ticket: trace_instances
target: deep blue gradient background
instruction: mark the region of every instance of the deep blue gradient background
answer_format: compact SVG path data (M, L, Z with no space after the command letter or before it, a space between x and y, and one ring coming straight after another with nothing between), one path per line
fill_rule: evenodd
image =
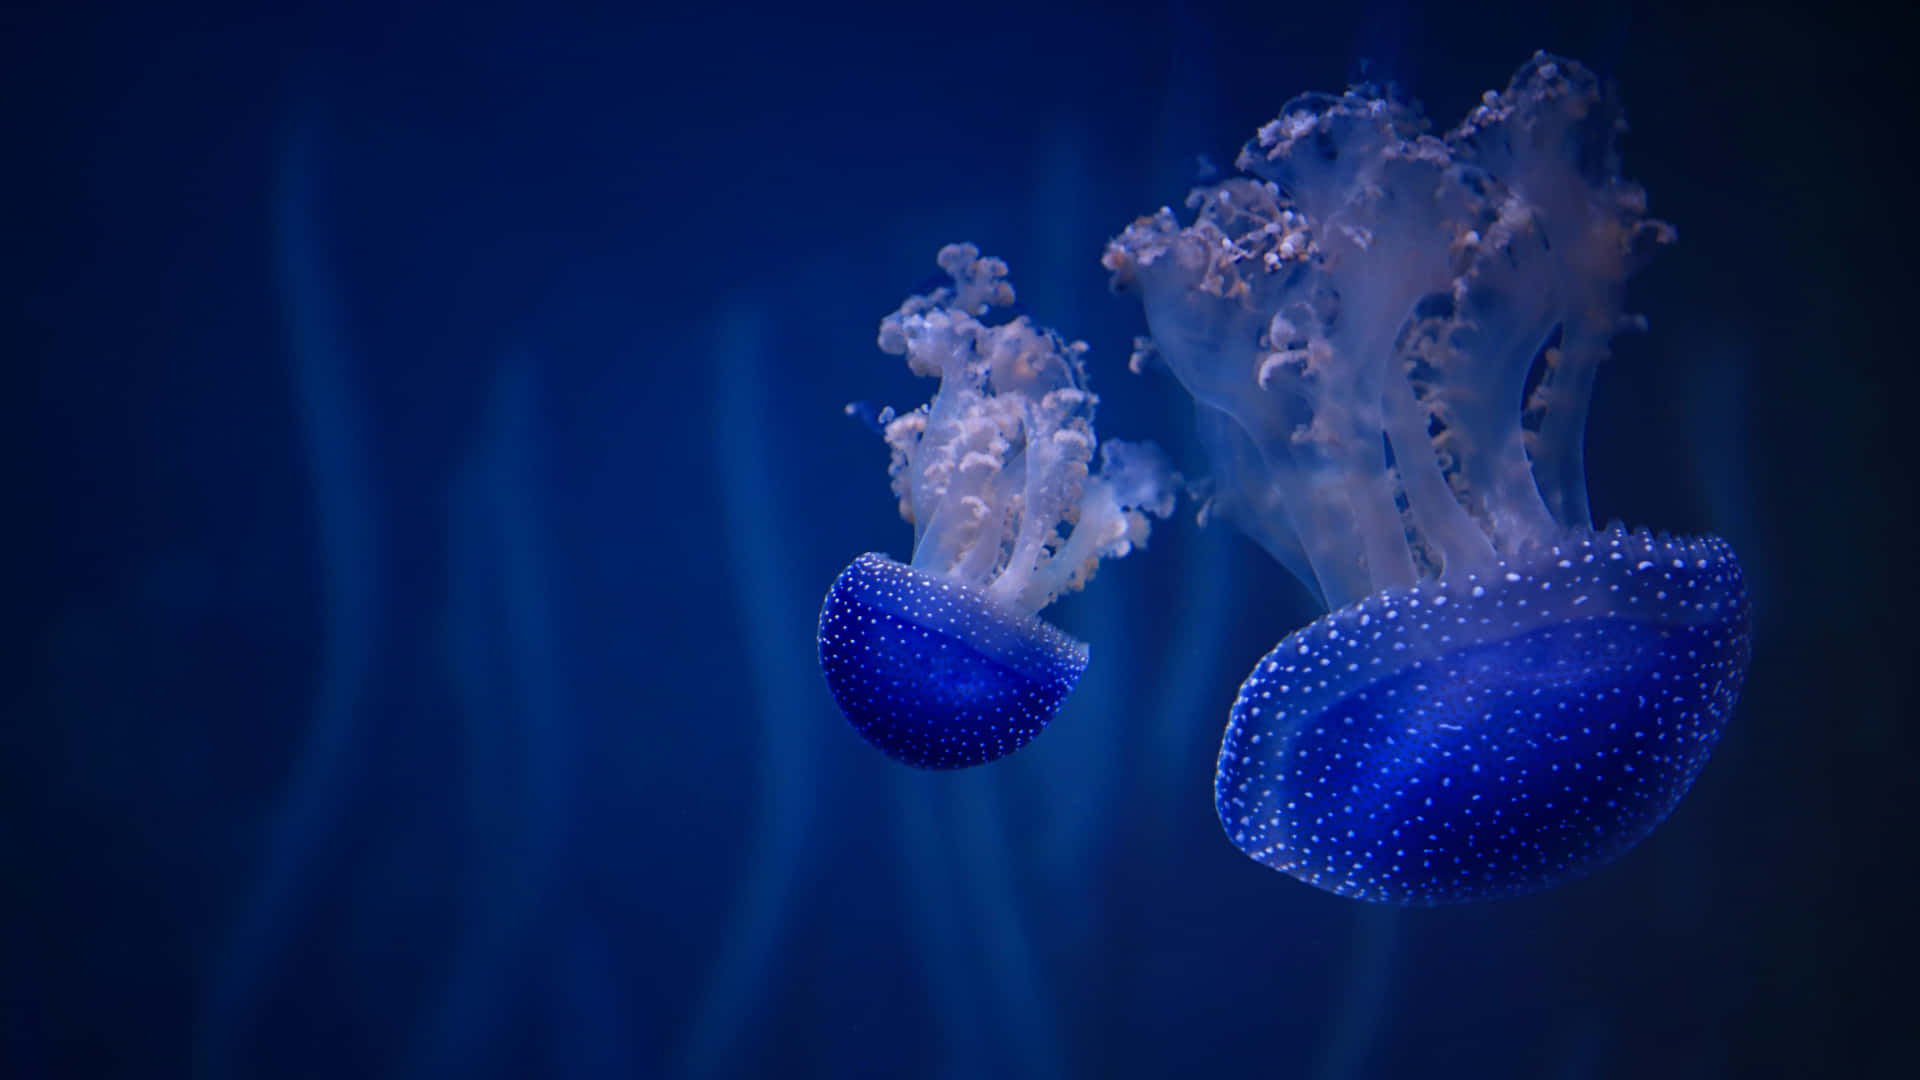
M1839 11L1694 17L1660 5L1424 11L1412 5L679 6L344 3L291 9L32 3L0 20L4 237L7 666L0 762L0 1075L11 1077L1195 1076L1658 1077L1892 1075L1911 1063L1912 635L1910 396L1910 172L1894 168L1909 123L1890 40ZM1715 760L1671 822L1626 861L1552 894L1491 905L1396 913L1321 895L1242 858L1212 819L1211 763L1236 685L1258 656L1312 614L1303 593L1248 542L1183 515L1051 615L1092 647L1092 668L1054 727L1004 764L951 776L905 771L866 746L836 714L811 653L820 594L859 551L907 552L879 441L839 414L849 399L912 406L930 389L872 346L877 320L929 274L939 244L966 238L1005 258L1036 316L1093 343L1103 436L1156 437L1193 467L1184 400L1169 379L1124 371L1139 312L1106 291L1099 250L1130 217L1182 197L1202 153L1221 163L1291 95L1369 74L1402 81L1444 126L1541 46L1578 57L1619 80L1634 124L1626 159L1682 238L1634 286L1653 334L1625 339L1600 382L1587 455L1598 516L1728 536L1748 563L1759 629L1748 694Z

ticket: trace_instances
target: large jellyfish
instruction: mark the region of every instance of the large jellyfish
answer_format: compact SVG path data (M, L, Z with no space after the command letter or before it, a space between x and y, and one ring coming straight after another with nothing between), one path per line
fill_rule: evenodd
M891 475L901 514L916 527L911 566L874 552L860 556L832 583L819 618L820 665L840 710L864 737L894 759L923 768L959 768L994 760L1026 744L1050 721L1086 667L1089 647L1037 617L1057 596L1084 586L1101 558L1124 556L1148 537L1148 513L1165 517L1174 503L1174 477L1154 446L1110 441L1097 450L1092 418L1097 399L1086 388L1083 341L1069 343L1023 316L991 324L990 311L1014 303L1006 265L968 245L948 245L937 258L954 283L911 298L880 324L879 345L887 354L904 355L913 372L941 379L931 403L899 416L887 409L877 418L892 452Z
M1295 99L1242 150L1239 177L1192 193L1190 225L1165 208L1116 237L1103 260L1118 284L1139 292L1153 337L1136 352L1136 366L1157 354L1196 400L1214 472L1209 512L1226 515L1320 596L1331 612L1280 641L1241 686L1217 760L1216 808L1227 834L1250 857L1322 889L1363 900L1422 905L1517 895L1552 886L1622 855L1670 814L1706 762L1738 697L1750 653L1748 600L1739 565L1725 541L1591 527L1581 446L1593 379L1616 331L1643 325L1623 312L1624 281L1674 230L1646 216L1644 191L1618 176L1619 108L1585 67L1541 53L1444 137L1431 136L1418 109L1368 87Z

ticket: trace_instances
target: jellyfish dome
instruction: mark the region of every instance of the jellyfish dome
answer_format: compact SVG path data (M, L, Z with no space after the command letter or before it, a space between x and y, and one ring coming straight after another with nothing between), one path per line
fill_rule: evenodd
M932 402L905 414L883 411L877 420L892 451L891 476L901 515L916 528L910 566L873 552L860 556L832 583L820 615L818 641L821 668L840 710L863 737L895 760L923 768L958 768L992 761L1025 745L1050 722L1088 664L1088 646L1038 618L1041 608L1087 582L1102 558L1124 556L1147 539L1150 514L1165 516L1173 509L1175 480L1162 455L1151 444L1096 443L1092 417L1097 400L1086 388L1085 343L1067 342L1023 316L995 323L990 315L1015 299L1005 264L968 245L948 245L937 258L953 283L908 300L881 323L879 345L887 353L904 356L913 372L941 380Z
M1738 697L1750 653L1749 603L1739 564L1725 541L1591 526L1581 448L1593 381L1615 333L1644 326L1623 311L1625 281L1674 230L1646 216L1644 191L1618 176L1619 108L1580 64L1540 53L1446 136L1431 136L1418 109L1368 87L1294 99L1240 153L1241 176L1192 193L1187 225L1165 208L1116 237L1103 260L1119 285L1141 296L1152 335L1135 353L1135 367L1160 360L1195 399L1213 473L1209 512L1229 517L1322 599L1330 613L1286 637L1248 676L1231 711L1216 770L1216 809L1227 834L1251 858L1337 895L1400 904L1431 904L1518 895L1553 886L1621 856L1668 816L1704 766Z

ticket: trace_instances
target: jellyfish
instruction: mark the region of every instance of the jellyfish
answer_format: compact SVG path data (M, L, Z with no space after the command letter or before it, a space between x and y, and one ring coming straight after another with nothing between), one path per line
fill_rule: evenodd
M879 346L889 354L904 356L912 372L941 380L931 402L904 414L883 410L875 419L892 451L890 472L901 515L915 527L910 565L873 552L861 555L834 581L825 598L817 632L821 668L837 705L855 729L890 758L929 770L961 768L995 760L1025 745L1050 722L1088 664L1089 647L1038 617L1058 596L1084 587L1101 559L1122 557L1147 540L1150 515L1164 517L1172 511L1176 479L1162 454L1151 443L1096 442L1092 420L1097 398L1086 389L1085 342L1068 342L1024 316L996 320L993 315L1015 302L1006 264L965 243L941 248L937 261L952 283L910 298L880 323Z
M1189 224L1164 207L1114 238L1103 259L1117 286L1139 295L1149 324L1132 366L1162 361L1195 401L1213 475L1203 514L1231 519L1323 601L1329 613L1285 637L1249 674L1232 706L1215 770L1215 808L1228 837L1252 859L1339 896L1411 906L1489 899L1548 889L1622 856L1667 817L1704 767L1738 698L1750 654L1750 604L1736 555L1723 540L1591 525L1581 448L1594 376L1617 332L1645 327L1623 311L1625 280L1676 233L1647 214L1644 190L1619 176L1619 105L1579 63L1539 53L1444 137L1431 135L1418 108L1368 86L1295 98L1242 149L1238 177L1192 192Z

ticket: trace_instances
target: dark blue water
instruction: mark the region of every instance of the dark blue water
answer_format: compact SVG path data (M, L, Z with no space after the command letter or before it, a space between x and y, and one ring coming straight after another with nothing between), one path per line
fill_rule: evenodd
M1689 1077L1897 1073L1916 1051L1907 958L1913 767L1908 356L1905 179L1884 39L1810 16L1697 19L1652 6L1588 16L1523 5L1444 14L1399 3L1350 7L614 5L588 12L509 4L316 6L297 11L45 3L6 16L0 48L8 655L0 760L0 1076L251 1077ZM1198 470L1188 402L1167 376L1125 371L1138 305L1108 293L1099 252L1126 222L1182 195L1295 92L1395 79L1445 126L1540 46L1581 58L1618 84L1633 122L1625 158L1681 240L1632 286L1652 333L1623 338L1600 378L1586 448L1595 517L1726 536L1741 554L1755 603L1754 665L1722 745L1673 819L1618 864L1534 898L1427 911L1382 910L1320 893L1244 858L1214 819L1213 762L1236 687L1258 658L1317 611L1258 547L1183 510L1048 617L1091 647L1091 665L1056 721L999 764L948 775L905 770L841 720L814 660L820 596L857 553L908 554L880 443L843 405L924 401L927 387L874 346L876 323L927 277L940 244L967 239L1011 262L1026 310L1090 344L1103 437L1153 438Z

